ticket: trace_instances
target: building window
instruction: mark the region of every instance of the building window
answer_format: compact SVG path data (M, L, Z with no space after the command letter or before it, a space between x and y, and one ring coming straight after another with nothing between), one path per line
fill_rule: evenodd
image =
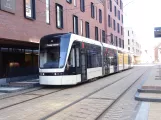
M116 40L115 38L116 42L116 46L118 46L117 36L115 36Z
M78 17L74 15L73 18L73 33L78 34Z
M118 9L118 18L120 21L120 11Z
M111 42L112 46L114 43L113 38L113 34L111 32Z
M110 12L112 12L112 0L110 0Z
M50 24L50 0L46 0L46 23L49 24Z
M72 0L66 0L67 2L71 4L72 2Z
M119 37L119 46L121 49L121 39Z
M76 7L77 6L77 2L76 1L78 0L74 0L74 6Z
M105 32L106 31L102 30L102 42L106 43L105 42Z
M99 22L102 23L102 11L103 10L99 9Z
M80 20L80 31L81 33L79 34L83 35L83 20Z
M130 45L130 39L128 39L128 45Z
M80 0L80 10L83 12L85 12L85 1L84 0Z
M118 22L117 25L117 29L118 31L116 32L120 33L120 27Z
M114 32L116 29L116 24L115 20L113 20L113 24Z
M123 7L122 0L120 0L120 9L124 8Z
M123 15L121 15L122 17L122 24L123 22Z
M129 52L130 51L130 47L128 47Z
M110 25L111 29L112 27L112 20L113 20L111 16Z
M124 40L122 40L122 48L124 48Z
M117 4L118 4L118 0L115 0Z
M93 3L91 1L91 17L94 18L95 18L95 8Z
M95 40L98 40L98 27L95 27Z
M108 27L110 27L111 22L110 21L111 19L109 14L108 17Z
M115 12L114 13L116 17L117 15L117 13L116 6L114 6L114 10Z
M63 6L62 6L58 4L56 4L56 24L57 28L62 29L63 27Z
M36 19L36 9L34 8L36 8L35 4L35 0L25 0L25 17L31 19Z
M128 29L128 36L130 36L129 31Z
M123 35L123 27L121 25L121 35Z
M86 22L85 25L86 33L86 37L89 38L90 38L90 31L89 26L89 22Z
M95 7L95 17L97 21L97 7Z

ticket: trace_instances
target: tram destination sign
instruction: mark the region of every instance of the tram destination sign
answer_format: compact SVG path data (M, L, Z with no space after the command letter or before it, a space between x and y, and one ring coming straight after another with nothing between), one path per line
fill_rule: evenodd
M161 36L161 27L155 27L154 30L154 37L156 38L160 38Z

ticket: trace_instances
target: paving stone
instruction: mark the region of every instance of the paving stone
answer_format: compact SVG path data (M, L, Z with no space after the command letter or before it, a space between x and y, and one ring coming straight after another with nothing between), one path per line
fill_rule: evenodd
M0 119L16 119L15 114L17 117L17 119L30 119L34 118L35 119L40 119L49 114L73 102L74 101L79 99L96 90L97 90L102 87L113 82L126 75L136 70L142 68L140 67L141 68L136 68L120 73L106 77L94 82L88 83L74 87L66 89L62 91L58 92L36 99L14 106L4 109L0 111ZM107 106L111 100L103 100L105 99L97 100L93 100L87 99L88 104L85 103L79 104L80 108L79 107L80 111L83 105L85 111L85 108L88 114L92 114L92 115L88 117L95 117L99 114L96 112L100 112L100 108L101 109L103 110L105 106ZM0 100L0 105L4 103L5 102ZM5 99L9 101L9 100L12 101L11 98ZM112 91L107 91L107 93L111 92ZM74 109L75 113L77 109ZM37 115L36 118L35 117L35 115ZM19 99L19 97L16 98ZM23 116L20 115L24 114L23 115ZM82 113L77 113L80 114ZM90 100L90 104L89 102Z
M140 103L139 101L135 101L134 97L137 90L138 86L142 81L141 80L145 78L143 77L147 76L145 75L141 77L140 80L140 81L136 82L132 88L130 88L130 90L125 93L122 98L108 110L101 119L102 120L135 120L136 115L138 110L139 110ZM146 74L148 74L147 72Z

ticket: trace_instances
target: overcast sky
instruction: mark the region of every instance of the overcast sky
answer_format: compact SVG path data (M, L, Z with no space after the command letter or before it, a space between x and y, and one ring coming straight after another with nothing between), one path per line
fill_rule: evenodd
M124 26L127 27L132 27L134 30L136 34L138 42L139 40L143 48L152 50L157 43L160 42L161 42L161 38L158 39L154 38L154 27L161 27L161 0L123 0L124 4Z

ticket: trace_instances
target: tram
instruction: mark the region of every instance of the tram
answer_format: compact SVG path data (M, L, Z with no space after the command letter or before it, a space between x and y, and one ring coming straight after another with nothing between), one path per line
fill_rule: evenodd
M41 38L40 42L39 51L39 74L40 84L43 85L74 85L83 82L87 81L94 78L106 76L113 73L116 73L123 70L128 69L132 67L131 54L121 49L114 46L99 42L100 41L93 40L85 37L70 33L60 33L58 34L53 34L47 35Z

